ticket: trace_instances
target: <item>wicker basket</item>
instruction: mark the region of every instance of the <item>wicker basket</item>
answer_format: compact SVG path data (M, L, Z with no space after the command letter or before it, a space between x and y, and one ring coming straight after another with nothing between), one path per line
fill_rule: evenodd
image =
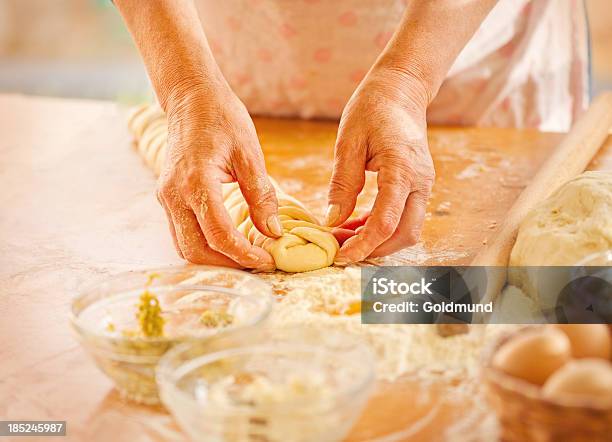
M483 359L484 368L483 373L485 380L488 399L496 411L501 427L501 440L506 441L590 441L612 441L612 406L594 401L579 406L543 398L539 387L523 380L510 376L491 366L492 357L499 347L517 335L537 327L528 326L500 338L485 352Z

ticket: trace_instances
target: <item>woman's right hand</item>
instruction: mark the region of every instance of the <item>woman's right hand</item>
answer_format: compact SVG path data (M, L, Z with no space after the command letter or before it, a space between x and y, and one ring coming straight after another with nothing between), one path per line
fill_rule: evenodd
M253 123L245 107L224 81L213 87L210 82L206 84L190 84L172 89L163 104L168 116L169 131L167 156L159 179L157 196L166 213L176 249L180 256L193 263L249 268L259 271L270 271L276 267L270 254L261 248L253 245L236 230L223 204L222 183L237 181L249 207L251 219L259 231L270 237L279 237L282 232L277 213L277 201L274 189L267 176L263 155Z

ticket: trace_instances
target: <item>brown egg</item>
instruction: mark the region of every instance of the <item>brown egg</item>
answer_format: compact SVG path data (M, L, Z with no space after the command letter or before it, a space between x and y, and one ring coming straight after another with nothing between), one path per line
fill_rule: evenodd
M568 361L571 357L571 350L570 341L564 333L554 328L543 327L539 329L526 331L512 338L498 349L493 358L492 365L506 373L537 385L543 385L549 376Z
M579 401L590 400L602 400L612 401L612 364L608 361L600 359L582 359L572 361L562 367L554 373L550 377L543 387L543 394L546 398L561 400L575 400Z
M576 358L601 358L609 360L611 351L612 339L607 325L601 324L556 324L552 326L564 332L568 337L570 341L572 349L572 356Z

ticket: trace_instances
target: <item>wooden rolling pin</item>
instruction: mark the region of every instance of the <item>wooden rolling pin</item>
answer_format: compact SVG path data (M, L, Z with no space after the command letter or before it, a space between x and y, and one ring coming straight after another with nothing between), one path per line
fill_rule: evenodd
M481 302L493 301L506 284L507 270L510 254L515 241L520 223L531 209L549 196L563 184L582 173L605 141L612 126L612 92L606 92L601 94L594 100L589 108L577 121L562 141L556 148L517 199L488 245L480 251L471 263L472 266L501 266L488 272L485 294Z

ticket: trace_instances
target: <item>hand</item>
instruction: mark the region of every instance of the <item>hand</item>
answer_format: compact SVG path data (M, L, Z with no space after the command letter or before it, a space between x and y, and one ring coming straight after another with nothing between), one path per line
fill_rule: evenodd
M158 184L158 200L165 209L176 249L181 257L195 263L251 268L260 271L269 271L275 268L273 259L269 253L259 247L254 246L236 230L223 204L222 183L237 181L248 205L252 221L259 231L270 237L278 237L282 233L277 214L277 201L274 189L267 177L263 156L253 123L245 107L226 85L212 89L209 85L189 85L188 92L173 92L165 103L169 124L168 153Z
M335 150L335 159L329 194L329 205L326 217L326 224L356 231L356 235L345 240L336 258L336 263L341 265L361 261L368 257L383 256L415 244L419 239L435 174L427 143L426 114L428 95L420 82L400 71L374 67L354 93L344 110L341 120ZM357 197L365 184L365 170L377 172L378 193L370 214L357 222L344 223L354 210ZM362 222L363 227L355 229ZM336 230L346 235L346 231Z

